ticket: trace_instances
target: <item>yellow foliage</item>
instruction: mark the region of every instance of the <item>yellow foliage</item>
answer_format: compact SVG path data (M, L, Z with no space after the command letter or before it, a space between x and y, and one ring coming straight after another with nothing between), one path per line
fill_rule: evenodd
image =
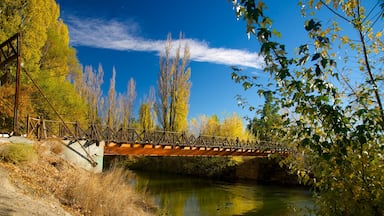
M221 137L238 138L244 140L254 139L253 135L249 131L245 130L244 124L243 123L243 119L235 113L229 116L228 116L221 122L217 115L213 115L210 117L205 116L201 116L197 119L191 119L191 125L193 125L194 129L198 131L202 135L220 136Z
M342 36L341 39L342 43L344 44L349 42L349 40L348 36Z

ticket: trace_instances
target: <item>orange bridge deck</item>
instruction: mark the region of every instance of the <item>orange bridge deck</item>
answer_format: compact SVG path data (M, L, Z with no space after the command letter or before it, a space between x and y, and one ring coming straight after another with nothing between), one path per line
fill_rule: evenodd
M289 151L277 150L269 150L247 149L238 148L222 147L197 147L183 146L175 145L177 146L167 145L139 144L122 144L110 143L105 145L104 150L104 155L131 155L154 156L249 156L268 157L268 155L275 153L285 156L289 154Z

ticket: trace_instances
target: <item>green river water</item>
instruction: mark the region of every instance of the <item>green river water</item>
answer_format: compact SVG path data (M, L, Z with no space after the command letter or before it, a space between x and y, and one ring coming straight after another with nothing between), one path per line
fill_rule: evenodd
M174 175L154 173L147 173L137 172L132 183L138 191L144 191L154 197L155 204L162 208L161 215L165 215L180 216L184 215L189 216L200 215L204 216L251 215L294 215L299 214L291 211L308 207L312 205L311 194L307 189L297 187L283 186L261 185L249 182L236 182L232 183L220 181L207 180L202 178L196 178Z

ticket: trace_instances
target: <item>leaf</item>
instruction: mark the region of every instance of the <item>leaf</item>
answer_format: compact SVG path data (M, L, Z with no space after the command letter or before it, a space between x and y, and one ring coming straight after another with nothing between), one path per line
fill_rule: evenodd
M312 60L313 61L314 61L320 58L321 57L320 53L317 53L313 55Z
M317 63L316 66L316 70L315 68L316 76L320 76L322 74L322 70L321 70L319 65Z
M344 44L349 42L349 40L348 36L343 36L341 39L342 43Z
M253 86L253 84L249 82L244 82L243 85L244 90L247 90Z
M306 55L299 59L298 65L302 66L303 65L307 62L310 56L311 55L306 54Z
M233 81L234 80L237 84L238 83L240 82L239 75L237 73L233 72L232 72L231 76Z
M299 55L303 54L308 51L308 45L306 44L302 45L299 47Z
M309 31L317 31L319 30L321 26L320 22L317 22L312 19L308 21L307 20L305 27L306 30Z

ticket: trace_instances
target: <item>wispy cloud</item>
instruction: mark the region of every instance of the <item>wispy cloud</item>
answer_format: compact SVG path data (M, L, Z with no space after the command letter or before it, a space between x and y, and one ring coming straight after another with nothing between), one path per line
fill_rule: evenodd
M124 23L116 21L96 19L80 19L76 17L66 17L65 21L69 27L71 38L71 44L76 45L117 50L154 52L158 54L164 51L165 40L152 40L138 36L137 33L139 28L137 24L132 22L124 22ZM261 69L263 65L263 58L257 53L244 50L224 48L215 48L211 47L206 43L199 40L186 38L182 41L178 40L173 40L173 43L182 44L188 43L190 50L190 57L192 61L205 62L234 66L247 67L252 68Z

